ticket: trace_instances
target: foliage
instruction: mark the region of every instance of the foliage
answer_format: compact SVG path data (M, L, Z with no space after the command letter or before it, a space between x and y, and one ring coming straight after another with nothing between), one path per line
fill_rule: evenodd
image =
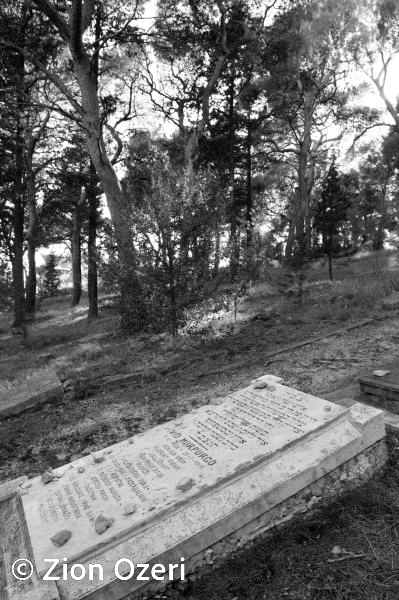
M98 274L102 290L108 293L118 293L120 263L118 262L117 247L112 226L109 221L105 221L101 233L97 250Z
M383 248L386 236L390 232L396 232L399 208L396 181L397 168L394 163L397 159L395 141L396 134L392 132L384 140L381 150L364 147L365 155L357 170L352 170L342 175L341 182L351 205L347 212L348 220L348 226L344 232L346 239L346 245L359 246L359 241L370 241L373 249L378 250Z
M51 252L46 258L45 264L43 272L43 295L46 297L51 297L56 296L60 286L60 282L59 271L57 267L59 260L55 253Z
M12 279L9 267L6 261L0 260L0 310L10 309L12 305Z
M215 243L215 233L219 227L224 204L223 192L218 185L217 179L209 169L191 173L175 168L162 141L156 142L145 136L140 135L132 139L127 174L124 184L127 193L132 199L132 212L136 244L139 250L141 279L149 313L149 321L152 329L162 329L167 324L175 335L182 320L184 308L205 295L207 283L214 278L219 250Z
M0 254L13 267L14 311L20 322L36 288L36 250L58 242L71 244L75 298L79 297L81 260L88 261L79 244L90 238L90 282L96 288L96 255L104 288L119 287L121 323L128 330L171 328L174 334L185 320L186 307L203 300L227 273L232 282L257 279L271 259L284 260L293 268L302 287L311 258L323 252L331 256L356 250L368 239L375 249L382 248L388 235L395 236L398 216L398 110L384 91L392 56L398 47L398 5L390 0L367 0L360 5L354 0L276 0L266 4L256 0L164 0L151 7L156 17L150 27L143 0L94 2L42 0L18 0L0 8ZM387 136L371 148L355 146L363 134L386 120L381 112L361 104L365 87L359 69L367 72L384 102L393 124ZM333 154L341 165L346 162L345 145L352 141L357 154L353 169L336 175L328 170ZM103 193L111 220L100 233L99 197ZM24 290L24 254L27 250L28 274ZM96 254L96 234L101 236L102 250Z
M345 195L335 163L333 162L330 167L326 177L317 207L317 212L315 218L315 229L322 239L322 249L328 255L329 261L329 270L330 278L332 281L332 255L340 248L340 228L347 218L347 213L349 206L348 198Z

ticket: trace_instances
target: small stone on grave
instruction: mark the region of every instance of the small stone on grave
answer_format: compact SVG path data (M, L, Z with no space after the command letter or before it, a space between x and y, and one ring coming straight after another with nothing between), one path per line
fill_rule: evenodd
M95 527L95 531L99 534L100 534L104 533L109 527L111 527L115 520L113 517L109 518L106 517L102 514L96 518L94 525Z
M390 371L388 370L376 370L372 372L373 375L379 377L383 377L390 373Z
M54 535L54 536L50 538L54 545L58 547L62 546L67 542L68 542L72 535L72 532L68 530L64 529L65 530L61 530Z
M190 489L195 485L195 481L191 478L182 478L178 483L176 487L178 489L184 492L188 491Z
M99 452L97 453L92 453L93 462L96 463L100 463L104 461L105 459L104 453L103 452Z
M48 468L41 476L41 481L45 484L47 484L56 479L58 479L58 478L55 472L52 468Z
M123 513L124 515L128 515L133 514L136 510L137 507L135 503L133 502L128 502L130 503L125 503L123 507Z

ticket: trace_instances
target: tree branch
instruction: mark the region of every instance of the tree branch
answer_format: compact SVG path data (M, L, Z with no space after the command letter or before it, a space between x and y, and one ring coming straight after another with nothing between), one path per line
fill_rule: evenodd
M23 48L4 39L0 37L0 48L11 48L20 53L29 61L35 65L62 93L65 96L76 112L82 115L83 111L81 105L77 102L70 92L67 87L58 75L52 71L48 70L44 64L36 57Z
M62 38L69 44L70 42L70 33L68 24L59 13L56 8L52 6L48 0L32 0L34 5L49 18L50 22L55 26Z

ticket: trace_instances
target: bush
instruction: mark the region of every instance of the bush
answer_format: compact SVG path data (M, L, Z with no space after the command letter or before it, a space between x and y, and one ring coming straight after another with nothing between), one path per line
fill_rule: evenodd
M43 281L44 297L51 297L56 296L60 286L60 280L57 267L59 259L52 251L46 259L43 275Z

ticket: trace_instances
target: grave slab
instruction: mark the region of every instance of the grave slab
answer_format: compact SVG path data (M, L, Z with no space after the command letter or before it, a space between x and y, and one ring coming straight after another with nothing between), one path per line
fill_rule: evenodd
M389 367L389 371L383 376L377 376L372 373L366 376L360 377L358 381L362 392L369 395L382 402L385 401L399 401L399 363L395 363Z
M399 293L397 292L396 292L383 299L382 303L382 307L386 310L395 310L399 308Z
M12 382L6 384L0 383L0 418L4 418L14 414L17 414L32 407L61 397L63 393L62 385L55 372L50 369L40 369L30 376L23 382L14 385Z
M45 485L41 478L34 478L21 500L36 573L40 576L49 568L44 559L59 559L60 563L54 571L59 573L64 557L70 565L79 562L88 570L91 563L101 563L104 573L102 581L72 580L56 582L61 597L66 600L120 598L147 585L133 578L123 582L115 576L114 567L117 561L126 557L135 563L164 564L179 563L182 557L193 567L201 554L231 539L245 540L269 529L276 523L275 510L337 471L337 480L342 487L347 478L355 484L373 472L372 463L364 457L377 451L380 458L373 463L380 466L385 458L384 427L381 410L357 403L349 409L284 386L278 378L264 376L248 387L173 421L168 422L93 455L73 462L56 472L57 477ZM70 539L59 548L50 539L64 529L71 533ZM114 522L102 533L96 531L96 520L100 515ZM296 508L287 509L284 521L296 513Z
M322 397L326 399L342 406L350 407L359 402L363 402L368 405L368 402L364 402L364 397L362 397L359 385L356 383L322 395ZM399 415L388 410L383 410L383 417L386 429L386 431L397 435L399 434ZM366 401L368 398L366 395Z

